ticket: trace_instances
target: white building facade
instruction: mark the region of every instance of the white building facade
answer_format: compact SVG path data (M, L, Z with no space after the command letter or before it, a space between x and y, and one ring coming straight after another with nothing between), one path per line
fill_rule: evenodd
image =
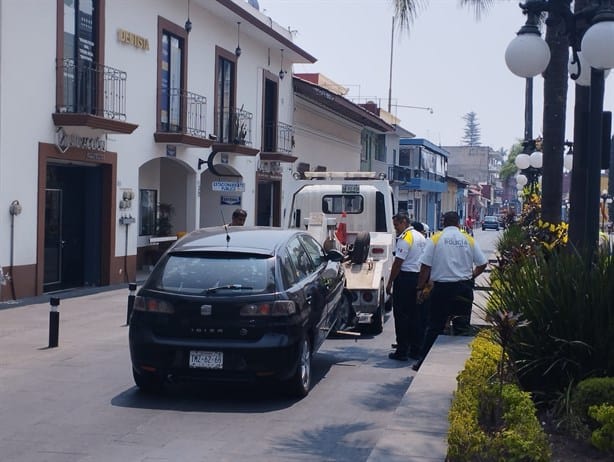
M293 63L314 63L315 58L292 43L291 33L242 0L55 0L3 0L0 4L0 230L0 267L11 280L0 288L0 300L22 298L72 287L107 285L135 280L137 267L150 264L159 251L159 242L171 241L179 233L230 221L231 211L240 206L248 211L247 224L280 225L282 184L292 162L294 105L291 72ZM35 33L23 34L24 18ZM18 201L22 213L10 205Z

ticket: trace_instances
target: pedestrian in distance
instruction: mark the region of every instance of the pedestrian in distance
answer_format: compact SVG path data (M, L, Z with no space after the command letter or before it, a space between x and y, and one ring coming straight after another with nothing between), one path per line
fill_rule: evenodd
M233 211L232 215L231 226L244 226L247 216L247 212L240 208L238 208Z
M420 256L426 243L426 238L419 232L411 227L407 215L399 213L393 217L393 225L397 234L395 256L386 290L387 294L392 294L393 300L393 312L395 325L396 343L395 351L389 354L390 359L406 361L410 358L419 358L422 335L420 323L420 315L418 310L416 285L418 281Z
M412 366L415 371L419 368L438 335L443 333L448 317L452 317L454 331L467 331L470 327L470 319L473 302L473 291L475 278L485 270L488 262L476 241L468 233L460 231L460 221L458 213L452 211L444 214L444 229L433 236L426 244L420 260L421 267L417 288L419 301L429 279L434 282L432 291L426 331L422 348L422 358Z

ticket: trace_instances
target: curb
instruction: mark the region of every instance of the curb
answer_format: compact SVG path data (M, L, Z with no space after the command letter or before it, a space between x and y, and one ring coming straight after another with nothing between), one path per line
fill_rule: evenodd
M385 428L385 433L378 441L367 460L369 462L404 462L445 461L447 453L448 414L453 394L457 387L456 379L470 353L468 346L474 337L440 335L437 339L410 385L395 412L391 423Z

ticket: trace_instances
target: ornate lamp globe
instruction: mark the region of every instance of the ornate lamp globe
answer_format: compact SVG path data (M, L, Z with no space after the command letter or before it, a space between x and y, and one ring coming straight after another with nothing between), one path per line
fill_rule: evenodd
M577 52L578 59L580 66L580 73L574 81L576 85L585 86L590 86L591 76L591 67L588 63L584 57L584 54L580 51ZM577 75L578 69L578 63L572 63L573 55L570 55L570 60L568 66L568 70L571 75ZM608 76L610 71L608 68L604 73L604 78Z
M584 34L581 44L581 48L588 64L597 69L609 69L614 68L614 47L610 45L614 42L614 16L611 12L595 16L595 23Z
M531 33L519 33L510 43L505 52L505 60L507 65L511 72L518 76L526 78L533 77L542 73L546 68L550 59L550 50L547 43L543 40L539 34Z
M529 155L522 153L516 156L515 160L515 164L518 169L523 170L529 167L530 166L530 162Z
M534 151L529 157L530 166L536 168L541 168L543 164L543 156L541 152L539 151Z
M520 174L516 176L516 183L522 187L523 187L528 183L528 179L524 174Z

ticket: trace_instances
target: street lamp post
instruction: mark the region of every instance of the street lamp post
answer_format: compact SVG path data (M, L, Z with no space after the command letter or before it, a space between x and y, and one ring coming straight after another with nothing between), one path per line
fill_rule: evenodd
M614 8L611 0L594 0L580 3L587 6L574 13L570 8L571 2L556 0L528 0L520 6L527 17L527 21L507 48L505 55L507 65L514 74L526 78L536 76L546 69L550 56L547 44L542 40L538 25L539 15L545 12L560 15L565 21L573 58L572 62L578 70L570 76L576 81L590 70L590 80L588 117L583 111L576 110L574 149L576 153L572 177L584 178L584 181L572 181L570 227L570 239L577 247L584 249L593 254L596 250L598 242L600 197L599 190L600 165L602 141L604 82L604 70L614 68ZM584 70L578 54L581 49L586 66ZM588 25L585 33L581 28L585 21Z
M529 190L531 194L536 192L536 187L539 180L539 177L542 173L543 158L541 151L536 151L529 155L524 153L518 154L515 160L515 166L522 172L516 176L517 185L518 184L522 186L529 185Z

